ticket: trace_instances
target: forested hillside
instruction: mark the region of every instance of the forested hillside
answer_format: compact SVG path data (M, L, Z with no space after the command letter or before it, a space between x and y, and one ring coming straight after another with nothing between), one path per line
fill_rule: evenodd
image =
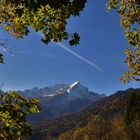
M140 132L139 134L140 126L140 89L129 89L125 91L119 91L113 95L107 98L93 104L87 108L79 112L72 115L66 116L66 117L49 122L43 122L41 125L37 124L33 127L34 129L34 136L29 139L32 140L84 140L136 140L140 139Z

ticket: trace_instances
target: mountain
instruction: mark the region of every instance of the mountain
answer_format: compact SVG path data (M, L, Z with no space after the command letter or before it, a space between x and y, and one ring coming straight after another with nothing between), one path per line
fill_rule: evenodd
M43 88L41 88L35 87L35 88L22 91L18 91L20 94L29 98L39 98L40 100L40 106L42 110L39 114L36 114L28 117L28 120L32 122L36 122L46 120L53 120L51 119L62 117L68 114L70 114L79 110L86 107L94 102L102 99L106 97L104 94L98 94L88 90L88 88L82 85L80 82L77 81L69 85L65 84L58 84L56 85Z
M48 96L48 97L52 95L52 96L55 95L59 94L60 92L64 92L68 89L68 85L62 84L56 84L58 85L42 88L40 88L36 87L31 89L27 89L23 91L16 91L19 93L30 98L39 98Z
M34 131L33 136L28 139L31 140L68 140L66 139L73 140L139 140L140 138L140 132L139 134L140 126L140 89L129 89L125 91L119 91L112 95L99 101L94 102L93 104L81 110L76 113L71 114L64 117L49 121L43 121L42 123L34 124L33 127Z

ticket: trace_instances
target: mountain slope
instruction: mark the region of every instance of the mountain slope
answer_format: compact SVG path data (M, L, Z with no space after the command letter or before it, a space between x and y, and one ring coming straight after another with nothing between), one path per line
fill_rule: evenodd
M98 94L88 90L88 88L84 86L77 81L69 85L63 84L58 84L54 86L42 88L41 89L37 88L37 87L30 90L21 91L17 91L21 94L30 98L31 98L35 97L40 99L40 106L42 109L42 111L38 114L33 115L28 117L28 120L32 122L36 122L46 120L51 120L55 118L63 117L64 116L75 112L81 109L86 107L94 102L106 97L104 94Z
M100 101L98 101L87 108L86 108L79 112L71 115L66 116L62 118L47 122L47 121L42 123L38 125L34 125L34 133L33 137L30 138L30 140L40 140L38 139L45 140L68 140L66 139L73 140L86 140L84 139L93 140L139 140L140 136L139 132L140 128L140 89L131 89L124 91L120 91Z

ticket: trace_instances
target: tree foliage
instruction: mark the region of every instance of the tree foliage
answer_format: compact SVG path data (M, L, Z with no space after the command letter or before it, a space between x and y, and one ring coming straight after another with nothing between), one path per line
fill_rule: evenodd
M30 135L32 131L31 130L30 124L27 122L26 118L28 114L36 113L40 111L40 109L38 105L38 100L36 99L27 99L23 97L15 92L10 92L8 93L0 93L0 139L3 140L20 140L21 138L21 137Z
M41 40L43 43L48 44L51 40L56 42L64 40L69 40L69 44L71 45L75 45L79 44L80 38L78 34L76 33L71 34L66 31L67 20L72 16L79 16L81 11L85 8L85 4L87 0L57 0L51 1L53 0L20 0L20 3L19 0L1 0L0 3L0 23L4 28L5 31L17 38L22 38L30 33L29 28L33 28L36 32L40 31L42 33L43 37ZM1 53L0 58L0 62L3 62L3 58Z
M139 26L140 24L140 1L138 0L109 0L107 4L107 10L110 10L110 8L116 9L117 10L120 17L120 24L121 26L124 30L124 35L127 40L130 47L127 48L125 52L126 57L125 62L128 66L128 72L124 72L124 76L120 79L124 82L129 81L134 79L138 81L140 80L140 30Z

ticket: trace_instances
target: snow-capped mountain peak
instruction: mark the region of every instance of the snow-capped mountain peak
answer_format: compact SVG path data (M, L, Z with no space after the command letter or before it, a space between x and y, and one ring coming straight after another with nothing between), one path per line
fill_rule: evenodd
M68 93L70 93L72 89L78 85L80 85L79 81L75 81L77 82L72 83L67 90Z

